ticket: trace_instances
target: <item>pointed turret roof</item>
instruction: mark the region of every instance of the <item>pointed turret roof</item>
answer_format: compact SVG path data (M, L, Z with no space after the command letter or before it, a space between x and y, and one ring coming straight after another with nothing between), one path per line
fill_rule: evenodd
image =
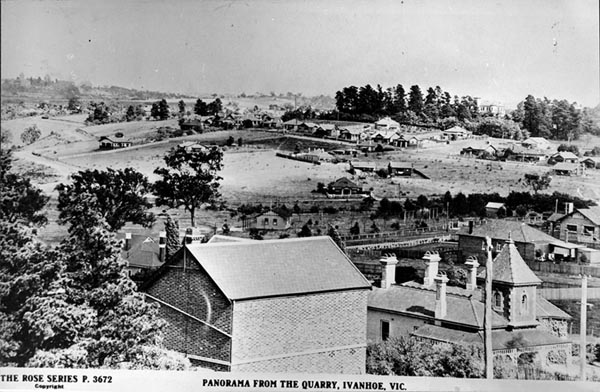
M519 253L512 239L509 239L500 252L493 261L493 282L507 283L512 284L539 284L542 282L531 270L527 265Z

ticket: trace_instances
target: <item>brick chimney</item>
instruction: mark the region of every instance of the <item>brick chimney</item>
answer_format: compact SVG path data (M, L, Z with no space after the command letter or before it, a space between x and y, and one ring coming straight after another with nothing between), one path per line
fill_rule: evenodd
M476 290L477 288L477 284L476 280L477 276L477 268L479 264L476 257L472 256L470 256L465 263L465 264L469 266L469 275L466 287L467 290Z
M126 233L125 234L125 240L124 249L125 251L129 251L131 248L132 233L128 232Z
M436 277L438 273L439 262L441 259L438 252L433 252L427 251L423 257L423 260L425 260L426 268L425 270L424 283L425 286L432 286Z
M446 317L447 313L446 285L448 281L447 275L440 273L435 279L436 286L435 319L442 319Z
M161 263L164 263L166 258L166 231L160 231L159 234L159 259Z
M193 228L187 228L185 232L184 243L185 244L191 244L197 242L201 242L203 237L203 235Z
M395 255L385 255L380 261L382 269L382 275L380 285L381 288L387 289L391 287L395 282L395 278L396 266L398 261Z

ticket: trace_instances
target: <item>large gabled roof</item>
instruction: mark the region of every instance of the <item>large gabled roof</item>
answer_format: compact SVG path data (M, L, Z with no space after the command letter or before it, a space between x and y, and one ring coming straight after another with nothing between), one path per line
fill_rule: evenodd
M187 245L187 250L213 280L227 298L235 300L294 295L322 292L358 289L370 289L371 285L348 258L335 244L329 236L318 237L230 243L198 244Z
M600 206L592 206L594 207L590 207L583 209L577 209L577 211L596 225L600 225Z
M329 185L333 187L342 187L357 188L361 188L361 186L353 182L347 178L346 177L342 177L331 183Z
M507 283L512 284L541 284L542 281L535 275L527 265L519 253L513 241L509 240L508 244L505 244L500 252L493 261L493 282Z
M514 242L541 244L554 243L560 243L561 241L541 231L521 222L502 219L496 220L489 220L482 225L474 227L472 234L468 234L468 228L462 228L459 232L460 235L468 235L481 238L488 237L498 240L508 240L510 236Z

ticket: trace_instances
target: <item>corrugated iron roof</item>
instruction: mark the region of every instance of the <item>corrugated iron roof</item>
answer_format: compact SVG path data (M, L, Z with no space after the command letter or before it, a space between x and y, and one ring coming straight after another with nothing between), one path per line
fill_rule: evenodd
M227 297L232 300L238 300L263 297L293 295L317 292L357 289L370 289L371 285L348 258L335 244L329 236L318 237L231 243L197 244L187 245L187 249Z

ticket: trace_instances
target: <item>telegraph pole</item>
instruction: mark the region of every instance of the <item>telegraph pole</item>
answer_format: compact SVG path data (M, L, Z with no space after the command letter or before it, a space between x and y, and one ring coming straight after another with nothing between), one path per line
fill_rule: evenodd
M586 381L586 366L587 358L586 354L587 348L586 342L587 326L587 320L586 316L587 310L587 275L583 274L582 279L581 288L582 292L581 297L580 320L580 377L581 381Z
M485 245L487 252L486 270L485 289L484 291L485 295L484 329L484 335L485 339L484 343L485 359L485 373L486 379L493 379L493 357L492 334L492 309L491 305L493 268L492 267L492 243L490 237L486 237L486 241Z

